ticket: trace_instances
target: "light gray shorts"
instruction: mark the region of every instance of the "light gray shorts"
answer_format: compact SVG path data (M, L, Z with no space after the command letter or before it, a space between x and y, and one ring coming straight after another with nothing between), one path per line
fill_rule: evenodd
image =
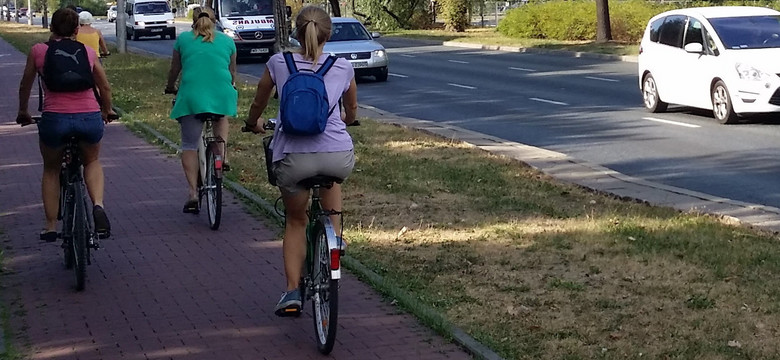
M352 171L355 163L354 150L349 151L317 153L292 153L288 154L281 160L274 163L273 171L277 179L277 184L283 192L292 194L306 189L297 184L302 180L317 175L322 175L346 179Z
M203 130L203 121L199 120L193 115L186 115L188 116L183 116L176 119L180 124L181 132L181 151L195 151L198 147L198 143L201 139L201 135ZM224 117L222 119L218 121L224 121Z

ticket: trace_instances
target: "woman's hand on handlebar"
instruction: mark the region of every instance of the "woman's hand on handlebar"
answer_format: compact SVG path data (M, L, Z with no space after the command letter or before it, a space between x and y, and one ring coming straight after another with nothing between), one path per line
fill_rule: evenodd
M23 127L34 123L35 122L28 112L26 111L19 111L16 120L17 124L19 124Z
M266 133L265 122L262 118L258 118L257 122L255 124L251 124L246 121L245 120L244 125L241 129L242 132L251 132L255 134L260 134L260 133L264 134Z
M101 113L104 123L108 124L115 120L119 119L119 115L112 109L107 110L109 111L101 111Z
M175 86L166 86L165 91L164 89L164 94L177 94L178 90Z

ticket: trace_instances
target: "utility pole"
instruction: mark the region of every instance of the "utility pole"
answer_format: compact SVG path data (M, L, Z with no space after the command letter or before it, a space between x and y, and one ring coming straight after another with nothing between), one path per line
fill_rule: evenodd
M10 0L8 0L6 3L6 21L10 22L11 20L11 4Z
M27 21L28 25L31 26L33 25L32 16L33 9L32 4L32 0L27 0L27 13L26 11Z
M127 20L126 5L126 0L117 0L117 17L115 22L116 26L117 51L122 54L127 52L126 24Z
M42 27L45 28L45 29L49 27L48 24L48 0L42 0L43 2L43 15L41 20L42 24Z

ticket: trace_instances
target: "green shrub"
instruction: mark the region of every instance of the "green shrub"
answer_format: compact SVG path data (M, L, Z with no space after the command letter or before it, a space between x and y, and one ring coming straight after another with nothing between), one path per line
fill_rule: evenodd
M450 31L463 32L468 27L469 23L468 13L469 5L468 0L443 0L440 8L441 16L444 20L446 29Z

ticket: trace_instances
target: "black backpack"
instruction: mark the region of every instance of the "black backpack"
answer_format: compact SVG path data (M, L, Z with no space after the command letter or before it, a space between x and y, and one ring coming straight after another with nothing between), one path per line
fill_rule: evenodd
M77 92L95 88L95 83L86 47L82 43L68 39L64 39L57 41L47 41L48 49L45 55L42 76L42 78L49 91L56 92Z

